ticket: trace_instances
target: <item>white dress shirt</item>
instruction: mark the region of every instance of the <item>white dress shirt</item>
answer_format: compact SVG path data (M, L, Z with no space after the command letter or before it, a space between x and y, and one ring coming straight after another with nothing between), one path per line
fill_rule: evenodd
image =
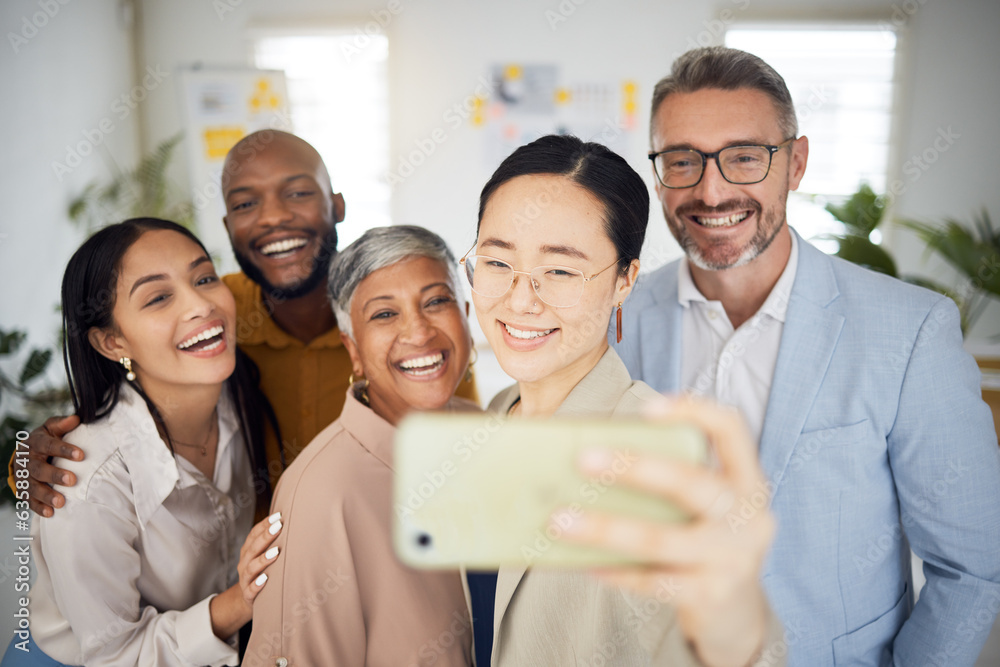
M129 385L123 385L119 403L109 415L73 430L65 439L85 450L85 460L64 465L78 477L76 486L64 490L67 504L50 518L35 518L32 526L34 558L38 574L30 593L31 635L42 650L52 658L70 665L212 666L237 664L235 637L221 642L212 632L209 610L210 599L237 582L240 549L253 523L255 500L251 466L227 390L218 403L219 441L213 480L208 479L184 458L172 455L158 434L145 402Z
M720 301L708 301L694 284L686 257L679 264L678 298L683 310L681 384L686 392L713 397L721 403L738 408L745 417L752 436L759 443L776 363L789 299L797 268L798 250L796 236L791 233L791 251L786 267L761 308L735 331Z

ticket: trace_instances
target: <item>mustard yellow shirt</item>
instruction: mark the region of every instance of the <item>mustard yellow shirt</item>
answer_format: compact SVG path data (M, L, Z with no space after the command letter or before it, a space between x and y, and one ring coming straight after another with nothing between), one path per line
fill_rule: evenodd
M237 310L237 341L241 348L259 366L261 377L261 389L272 405L281 430L286 464L290 463L324 428L338 418L343 408L352 369L350 358L336 327L307 343L303 343L283 330L273 319L262 299L260 287L241 272L223 276L223 280L234 294ZM269 429L266 446L271 482L275 484L282 470L277 439ZM478 402L474 379L460 384L456 395Z

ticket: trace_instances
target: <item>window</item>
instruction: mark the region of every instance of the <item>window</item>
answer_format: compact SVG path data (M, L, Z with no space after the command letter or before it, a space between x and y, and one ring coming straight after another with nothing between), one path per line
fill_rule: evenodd
M879 193L885 192L887 181L894 108L897 35L884 24L812 25L770 23L737 25L727 31L724 44L759 55L785 78L796 108L800 135L808 136L810 143L809 163L798 193L791 193L788 201L789 221L807 238L820 234L843 232L842 225L822 208L828 200L840 200L854 193L864 181ZM836 251L836 242L830 247L817 242L825 251Z
M263 33L253 40L255 67L285 71L292 121L295 133L307 140L321 153L328 168L335 191L343 192L347 203L347 216L344 224L338 226L340 248L357 238L368 228L390 224L390 188L383 177L389 170L389 114L387 69L388 39L381 34L367 35L360 41L356 32L338 31L298 31L283 34Z

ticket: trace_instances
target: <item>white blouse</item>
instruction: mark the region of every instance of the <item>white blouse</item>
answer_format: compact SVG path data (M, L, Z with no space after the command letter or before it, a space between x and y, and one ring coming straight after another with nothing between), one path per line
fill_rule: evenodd
M236 637L222 642L212 633L209 600L238 581L237 565L241 548L254 520L255 501L252 468L227 390L219 400L219 442L213 480L208 479L184 458L172 455L160 437L145 402L131 387L124 385L118 405L104 419L76 428L64 439L84 449L85 461L64 464L77 478L77 485L64 491L67 503L50 518L34 518L32 529L37 578L30 592L31 635L48 656L70 665L147 665L152 666L237 665Z

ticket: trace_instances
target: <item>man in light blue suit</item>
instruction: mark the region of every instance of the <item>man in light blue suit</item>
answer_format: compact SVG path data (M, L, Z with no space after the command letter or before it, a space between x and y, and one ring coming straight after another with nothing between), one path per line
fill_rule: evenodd
M687 256L644 277L625 305L621 342L611 341L633 375L663 392L690 391L709 395L739 408L760 440L760 458L769 482L758 497L736 499L726 517L737 531L769 495L780 529L762 577L773 607L785 625L789 665L804 667L823 665L973 666L1000 607L1000 455L990 411L981 399L980 374L974 360L963 351L957 308L949 299L822 254L789 229L785 215L787 192L796 189L807 165L808 139L797 136L794 108L783 79L759 58L736 50L714 47L685 53L654 92L651 122L652 159L665 219ZM927 582L915 606L909 549L923 559Z

